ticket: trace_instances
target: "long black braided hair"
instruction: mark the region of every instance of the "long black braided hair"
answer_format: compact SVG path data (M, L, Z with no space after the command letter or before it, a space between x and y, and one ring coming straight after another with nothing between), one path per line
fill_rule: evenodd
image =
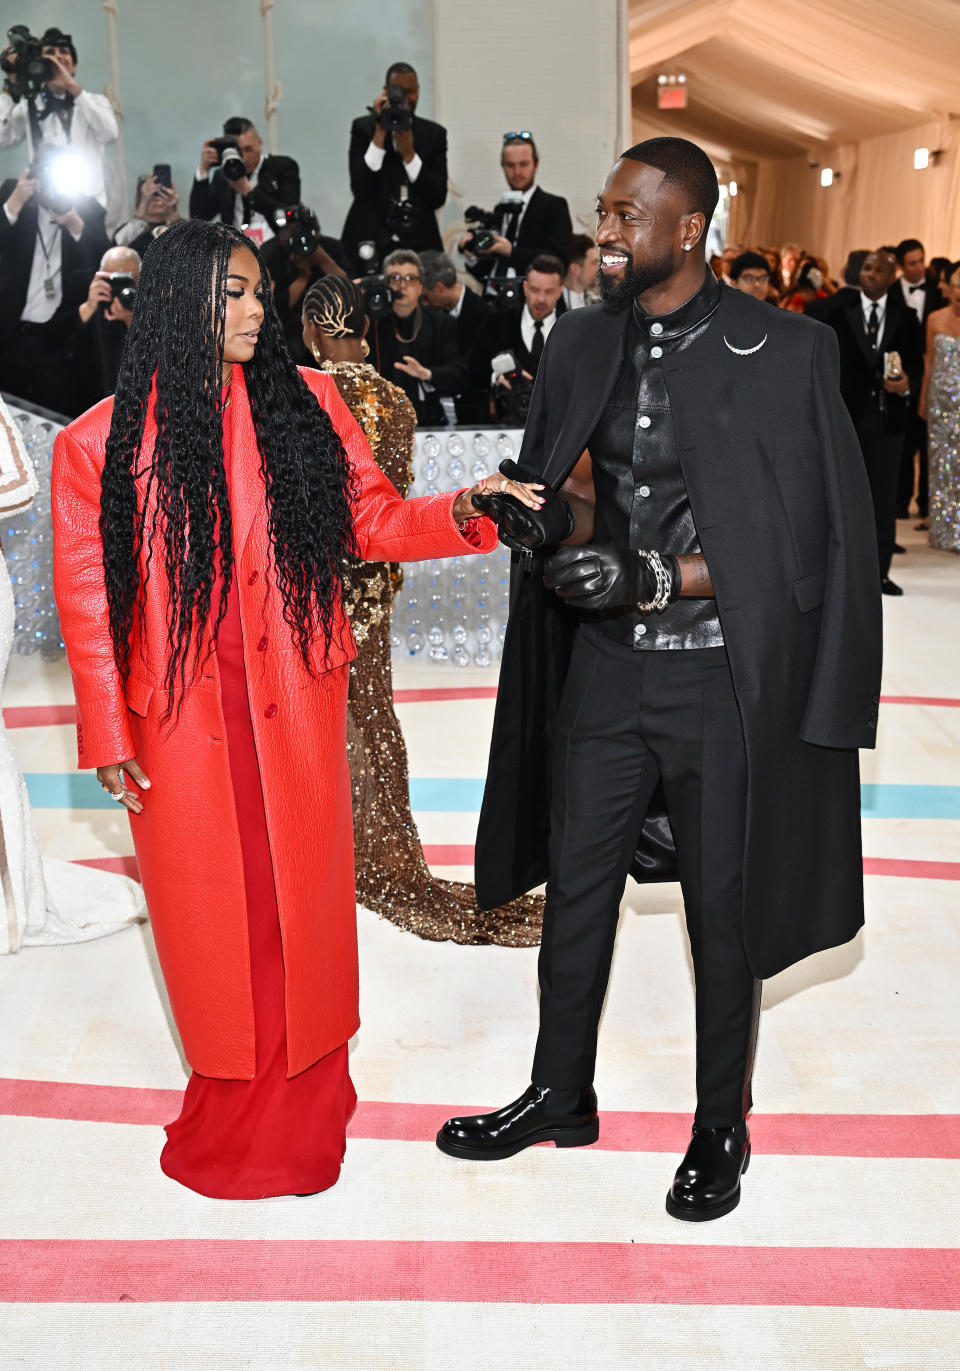
M355 551L350 501L353 487L346 453L333 425L290 359L260 254L249 238L231 226L194 220L178 222L155 240L145 255L133 317L121 363L101 485L100 534L114 656L125 682L130 672L130 641L136 615L142 612L153 556L161 556L171 594L167 611L166 720L197 669L203 636L210 626L215 645L233 575L231 516L222 452L223 406L221 379L227 276L231 251L244 246L256 256L263 286L264 318L254 356L243 368L264 480L271 554L285 619L306 666L310 667L310 646L318 631L329 650L336 623L343 555ZM152 452L141 451L145 419L155 378L157 439ZM139 502L134 475L150 467L147 496ZM147 510L155 490L158 511L147 528ZM141 557L146 546L145 574L141 574Z

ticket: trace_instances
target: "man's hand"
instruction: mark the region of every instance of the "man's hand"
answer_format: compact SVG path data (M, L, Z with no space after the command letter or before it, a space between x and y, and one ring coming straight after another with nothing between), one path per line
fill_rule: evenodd
M395 132L393 136L395 147L405 163L411 162L415 155L414 141L412 129Z
M528 488L540 491L540 507L523 502L499 487L482 482L480 491L472 496L473 506L496 522L501 543L517 551L532 550L555 546L574 533L575 523L574 515L569 503L544 484ZM511 460L501 463L500 471L509 480L519 476L519 469Z
M68 231L75 240L79 239L84 231L84 221L75 209L71 208L61 215L51 212L50 216L52 220Z
M72 74L66 67L53 49L45 48L42 55L49 60L55 69L56 75L49 81L45 83L48 89L61 90L75 98L82 93L82 87L77 83Z
M202 146L199 164L199 169L202 173L206 174L210 169L219 165L220 158L220 154L217 148L212 145L213 140L207 140Z
M79 316L85 325L89 323L101 305L106 305L113 300L110 282L106 273L98 271L94 276L89 287L87 298L79 308Z
M490 247L481 251L479 255L497 255L508 257L512 254L513 244L504 236L496 234Z
M375 122L374 132L372 141L376 147L383 149L386 145L386 131L379 122L379 116L388 101L387 92L385 88L375 99L372 106Z
M544 585L554 589L564 602L582 610L599 610L635 606L653 601L657 593L657 580L647 561L631 549L607 542L559 548L544 563ZM663 554L661 558L671 580L668 602L676 599L680 591L680 570L676 558Z
M101 786L120 804L134 814L140 814L143 809L143 803L137 792L127 789L124 777L124 771L135 784L138 791L150 790L151 784L135 757L124 762L97 768L97 779Z
M414 357L405 355L402 361L395 363L395 368L421 381L430 382L432 378L432 371L426 367Z
M39 190L39 181L31 177L27 167L20 175L13 190L7 199L6 206L9 211L15 218L19 216L25 206Z
M251 195L254 191L254 187L248 176L244 177L232 182L231 184L235 192L244 197Z
M899 379L896 380L885 378L884 383L885 390L890 393L902 395L909 392L910 387L908 378L903 374Z

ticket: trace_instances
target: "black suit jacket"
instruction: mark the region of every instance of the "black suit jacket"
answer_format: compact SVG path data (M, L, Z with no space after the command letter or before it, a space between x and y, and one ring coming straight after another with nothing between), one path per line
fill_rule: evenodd
M470 288L465 287L460 313L455 319L457 343L461 357L469 365L471 354L481 328L490 313L490 303ZM457 395L455 401L458 424L467 425L486 423L490 421L489 404L489 378L482 384L476 384L472 373L464 390Z
M397 340L394 324L398 322L403 333L409 335L414 326L412 318L397 322L392 315L384 319L372 319L368 339L371 350L369 360L386 379L400 386L414 405L419 426L441 426L446 423L439 396L457 396L467 385L467 368L457 346L456 322L443 312L421 304L421 320L418 335L411 343ZM396 369L395 364L405 356L412 356L432 371L431 390L420 396L420 384L414 377Z
M882 643L881 606L872 505L859 444L840 396L837 339L825 326L727 289L708 328L688 349L666 356L662 364L688 497L713 584L744 732L749 775L744 863L743 931L748 960L756 976L768 976L811 952L852 938L863 917L857 748L875 744ZM542 556L534 554L529 570L515 566L490 758L476 846L476 891L480 908L490 908L545 879L555 722L578 618L543 585ZM630 314L592 306L564 314L547 340L518 460L525 478L560 488L587 446L621 369ZM665 810L651 806L638 845L632 873L642 880L674 879L676 868Z
M414 115L412 126L414 148L423 165L415 182L409 182L403 160L388 135L383 165L378 172L371 172L364 159L375 130L374 116L366 115L354 120L351 129L349 152L349 170L353 202L347 214L341 237L344 246L359 271L358 244L363 241L374 241L380 258L399 245L417 251L429 249L443 250L435 212L445 203L447 193L447 132L441 125ZM394 238L386 225L388 206L398 197L401 187L406 187L415 212L412 228L402 242Z
M534 191L524 214L509 258L491 254L481 255L469 271L479 280L484 281L491 275L504 275L508 266L513 268L518 276L523 276L534 258L541 253L549 253L558 257L567 267L572 247L572 223L568 203L563 197L546 192L538 186Z
M75 206L84 223L84 231L77 242L66 229L58 230L62 237L62 300L54 319L61 328L65 340L74 334L79 323L76 313L86 296L90 279L109 243L104 227L105 209L92 197L80 197ZM26 302L34 251L37 245L38 206L35 197L23 209L14 225L10 224L5 213L0 208L0 346L6 345L15 333ZM0 206L6 203L17 183L11 177L0 186Z
M513 354L520 369L526 371L535 379L537 372L537 366L523 341L521 329L521 322L524 306L507 310L491 310L481 324L469 356L471 379L475 385L490 386L491 360L500 353L508 351Z
M887 392L882 388L883 354L889 351L899 352L911 389L911 396L916 397L923 374L923 342L922 331L913 310L904 303L902 295L892 289L888 292L882 335L876 354L871 350L863 320L859 290L836 293L822 319L835 332L839 345L842 396L855 426L860 425L870 405L877 403L887 432L900 433L904 431L909 411L909 398Z
M302 195L298 163L290 157L279 155L269 155L264 157L260 167L257 184L245 202L248 212L258 212L272 223L273 213L278 209L298 204ZM189 217L211 220L218 215L223 222L233 224L236 192L233 184L217 169L211 178L193 181L189 202Z

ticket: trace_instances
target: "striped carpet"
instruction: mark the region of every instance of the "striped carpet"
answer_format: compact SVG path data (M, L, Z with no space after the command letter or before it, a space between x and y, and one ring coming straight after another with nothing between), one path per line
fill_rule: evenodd
M887 665L877 753L865 757L862 795L868 927L853 944L799 965L766 984L755 1092L754 1157L739 1210L713 1225L680 1225L667 1217L662 1200L687 1136L692 1105L692 989L678 889L628 887L600 1042L601 1137L591 1149L536 1148L502 1164L459 1163L436 1152L431 1137L447 1114L504 1102L525 1086L536 1023L536 952L421 943L361 910L362 1025L350 1059L360 1098L341 1182L331 1193L303 1200L218 1204L180 1189L157 1169L162 1123L175 1114L184 1077L148 930L72 947L33 949L0 962L0 1367L232 1370L236 1368L437 1369L661 1368L665 1371L960 1367L960 1087L956 1004L960 953L960 633L960 562L928 551L901 523L903 600L887 601ZM410 746L413 801L429 861L445 875L468 875L496 681L489 673L399 664L396 697ZM114 870L134 870L128 829L88 777L72 772L72 704L65 670L22 657L13 662L3 713L27 777L43 845L52 854Z

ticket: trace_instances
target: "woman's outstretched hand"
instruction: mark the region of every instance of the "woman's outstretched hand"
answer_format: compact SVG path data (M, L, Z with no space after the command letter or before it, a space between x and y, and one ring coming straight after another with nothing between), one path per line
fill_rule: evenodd
M490 477L486 477L468 490L460 492L453 506L453 516L459 523L485 512L481 505L475 503L473 497L494 494L510 495L532 510L540 510L545 500L538 492L544 489L543 484L534 484L513 480L499 471Z
M132 791L127 788L124 777L125 771L140 791L151 789L151 783L135 757L124 762L97 768L96 774L98 782L116 801L136 815L143 811L143 803L136 791Z

